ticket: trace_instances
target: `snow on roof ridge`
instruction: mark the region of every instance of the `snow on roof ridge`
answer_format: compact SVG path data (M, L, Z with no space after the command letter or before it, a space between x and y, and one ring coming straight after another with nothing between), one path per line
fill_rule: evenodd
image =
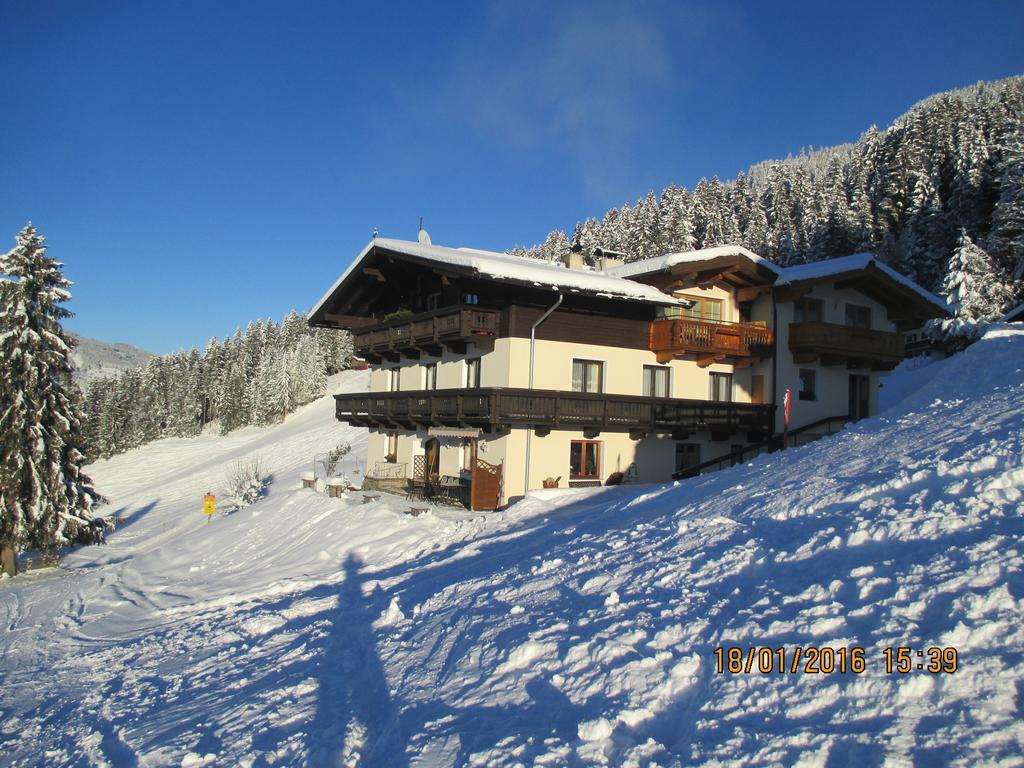
M873 263L877 268L895 281L912 290L929 302L951 313L949 305L943 300L884 263L874 254L867 252L855 254L788 267L781 269L776 285L783 285L866 268Z
M705 261L722 256L739 255L778 274L781 270L777 265L740 245L722 245L709 248L675 252L628 263L605 270L604 274L619 277L628 277L666 270L675 264Z

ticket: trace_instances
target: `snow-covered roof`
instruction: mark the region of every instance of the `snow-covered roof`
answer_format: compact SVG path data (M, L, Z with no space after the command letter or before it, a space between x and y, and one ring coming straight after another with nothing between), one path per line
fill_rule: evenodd
M1015 322L1024 320L1024 302L1008 312L1002 317L1000 318L999 322Z
M564 266L533 259L469 248L454 248L386 238L376 238L368 243L348 268L334 283L312 309L311 315L319 312L346 279L354 272L375 248L432 262L472 271L476 274L493 279L575 293L584 293L601 297L630 299L650 303L676 305L678 301L650 286L600 272L570 269Z
M882 262L874 254L863 253L825 260L781 269L776 285L788 285L806 281L839 276L844 274L861 271L873 266L904 287L913 291L926 301L947 312L951 311L946 302Z
M770 261L741 246L735 245L724 245L693 251L673 253L633 262L605 270L604 274L617 277L629 278L668 270L676 264L706 262L720 257L735 256L743 256L752 263L763 267L776 274L780 271L779 267Z

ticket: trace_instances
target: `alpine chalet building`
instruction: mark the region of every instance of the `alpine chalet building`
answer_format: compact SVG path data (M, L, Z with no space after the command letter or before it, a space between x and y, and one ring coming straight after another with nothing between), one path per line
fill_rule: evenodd
M477 250L378 238L372 240L311 311L312 326L352 330L356 353L371 365L370 392L336 395L336 418L370 428L365 487L395 487L455 498L478 510L500 507L536 488L589 486L615 482L655 482L730 463L768 447L784 429L796 440L813 439L847 421L876 413L879 375L904 358L904 332L949 311L942 301L866 254L782 269L740 246L725 246L622 264L601 255L596 269L584 268L582 254L574 251L563 265ZM784 398L790 390L790 421L784 426Z

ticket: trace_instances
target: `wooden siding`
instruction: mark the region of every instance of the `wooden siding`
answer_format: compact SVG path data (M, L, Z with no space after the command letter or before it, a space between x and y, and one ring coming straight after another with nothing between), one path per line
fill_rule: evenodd
M581 311L558 309L536 329L536 339L636 349L647 349L649 320L654 311L649 307L644 307L648 317L633 318ZM545 312L545 308L512 305L506 312L507 321L503 326L501 335L514 337L529 338L531 327Z

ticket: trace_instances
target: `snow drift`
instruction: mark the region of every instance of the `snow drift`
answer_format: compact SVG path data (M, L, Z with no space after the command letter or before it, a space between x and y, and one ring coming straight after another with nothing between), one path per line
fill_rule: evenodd
M404 517L400 498L332 500L298 487L310 457L345 438L361 452L366 434L331 421L331 399L315 402L276 428L248 428L225 438L165 440L90 467L99 487L128 520L105 547L84 548L65 558L64 569L0 583L3 621L0 751L11 764L180 765L791 765L1015 763L1024 751L1020 698L1024 645L1021 502L1024 484L1024 333L1001 328L956 357L910 373L917 389L892 381L893 394L914 390L882 414L821 441L680 484L537 492L506 512L481 517L443 508L417 518ZM863 647L866 667L861 674L718 673L713 650L722 647ZM199 497L231 461L259 452L275 473L268 497L238 513L203 523ZM887 673L883 652L898 648L956 647L960 666L954 673ZM365 376L344 375L341 386L365 388Z

